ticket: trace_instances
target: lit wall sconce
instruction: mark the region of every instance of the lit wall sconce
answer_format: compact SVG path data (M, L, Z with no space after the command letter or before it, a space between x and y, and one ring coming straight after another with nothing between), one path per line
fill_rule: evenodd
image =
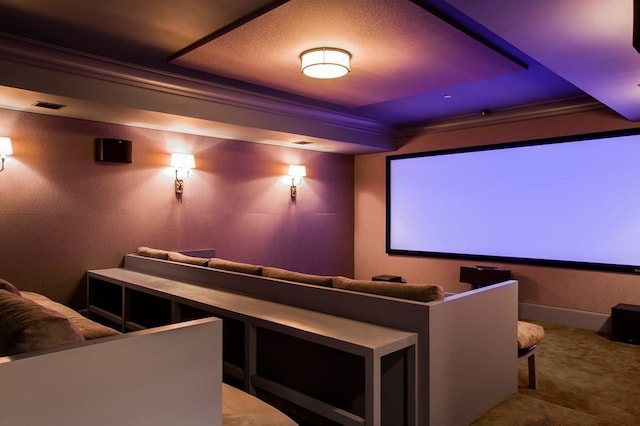
M175 168L175 193L178 195L182 194L184 190L184 180L179 178L178 173L179 169L186 169L186 174L188 178L190 169L195 168L195 160L193 154L172 153L170 163L171 167Z
M289 165L288 175L291 179L290 195L292 200L295 200L297 196L297 186L302 182L302 177L306 176L306 167L303 165Z
M13 154L11 138L9 137L0 137L0 153L1 163L0 172L4 170L5 166L5 159L6 155L11 155Z

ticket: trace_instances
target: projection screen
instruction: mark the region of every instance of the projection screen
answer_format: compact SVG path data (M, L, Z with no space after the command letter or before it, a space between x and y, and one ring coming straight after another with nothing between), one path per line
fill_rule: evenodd
M529 263L636 273L640 271L640 128L631 131L602 133L470 148L387 156L387 254L428 256Z

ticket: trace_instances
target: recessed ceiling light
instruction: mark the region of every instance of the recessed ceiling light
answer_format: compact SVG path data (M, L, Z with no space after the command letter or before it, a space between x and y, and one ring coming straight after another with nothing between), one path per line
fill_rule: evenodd
M443 98L446 99L451 99L452 97L452 95L444 95Z

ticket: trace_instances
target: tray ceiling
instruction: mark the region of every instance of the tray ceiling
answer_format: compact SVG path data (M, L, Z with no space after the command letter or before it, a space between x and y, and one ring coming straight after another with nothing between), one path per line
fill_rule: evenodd
M231 30L215 32L170 60L174 64L348 107L356 107L378 103L525 70L523 66L497 52L443 21L411 1L381 0L373 2L366 0L325 0L321 1L291 0ZM331 80L311 79L300 72L300 52L317 47L338 47L352 53L352 70L346 77Z

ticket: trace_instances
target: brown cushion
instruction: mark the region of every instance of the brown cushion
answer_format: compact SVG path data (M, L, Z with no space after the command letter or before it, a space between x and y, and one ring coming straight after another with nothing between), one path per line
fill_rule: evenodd
M42 306L57 312L67 318L80 332L85 340L88 340L122 334L111 328L98 323L87 318L69 307L54 301L41 294L37 293L23 291L22 294L23 297L37 303Z
M518 345L518 350L523 350L528 349L539 343L543 339L545 335L544 328L539 325L522 321L518 321L517 327Z
M225 270L255 275L261 275L263 267L256 265L244 263L231 261L218 258L210 258L208 264L208 266L212 268Z
M84 341L82 334L69 320L59 313L41 306L30 300L5 291L0 291L0 357L51 348L61 345Z
M170 252L166 250L156 249L144 246L142 246L137 248L137 254L143 256L161 259L168 260L169 253Z
M444 292L441 286L433 284L417 284L395 283L390 283L379 281L357 280L339 276L333 278L333 287L342 289L393 297L410 300L425 302L440 300L444 298Z
M244 426L257 425L280 426L296 426L297 424L287 416L277 409L256 397L224 383L222 385L222 424L225 426Z
M291 281L322 286L331 287L333 277L327 276L315 275L291 271L284 269L272 267L264 267L262 271L262 276L267 277Z
M5 290L9 292L17 295L20 296L20 293L18 289L11 283L1 278L0 279L0 290Z
M187 255L177 252L169 252L168 256L168 260L178 262L196 265L201 266L207 266L209 260L208 258L196 257Z

